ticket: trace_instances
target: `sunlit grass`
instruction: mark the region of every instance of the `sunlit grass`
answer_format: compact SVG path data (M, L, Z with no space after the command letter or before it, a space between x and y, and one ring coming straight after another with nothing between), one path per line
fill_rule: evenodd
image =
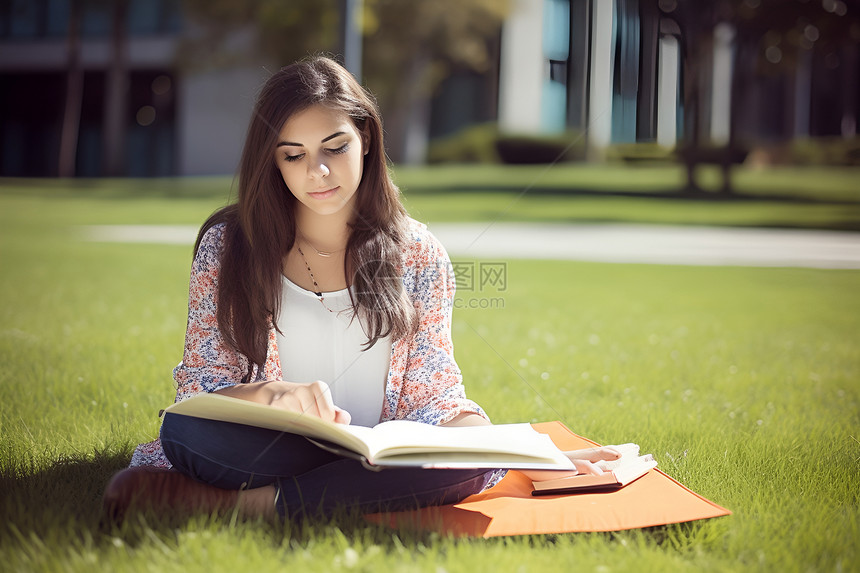
M429 534L388 530L353 518L279 526L227 518L180 521L151 517L112 529L99 527L99 496L110 474L126 464L134 444L154 438L158 428L157 411L174 398L170 371L181 356L191 247L83 243L74 227L102 223L199 223L224 197L152 196L118 198L116 189L102 198L62 189L35 193L0 193L0 510L0 560L9 571L351 571L754 570L857 570L860 566L858 493L860 489L860 349L856 343L860 316L860 273L852 271L734 268L697 268L507 260L505 289L480 284L459 293L461 302L493 299L492 308L458 309L455 314L455 349L470 394L499 422L561 420L576 432L603 443L635 441L658 458L662 470L733 512L733 516L686 525L616 534L558 535L485 540L452 540ZM428 207L442 212L450 197L428 197Z
M766 170L736 168L733 173L737 197L728 200L720 199L716 193L720 180L716 169L702 168L699 178L703 187L712 191L702 198L694 199L677 196L685 181L682 168L675 165L632 167L622 164L595 165L581 164L561 164L550 166L518 166L460 165L436 167L394 167L394 175L412 215L426 222L489 220L565 222L627 222L669 224L788 227L848 230L860 230L860 168L777 168ZM0 197L7 208L35 212L61 219L74 216L91 224L106 223L198 224L209 212L223 205L235 190L235 180L230 177L73 181L0 179ZM171 198L171 209L163 209L162 199ZM47 205L64 209L43 209Z
M447 166L443 168L399 168L396 173L409 208L419 219L433 221L458 221L481 220L569 222L616 222L670 224L784 227L860 230L860 189L857 185L860 168L783 168L767 170L736 169L733 176L736 196L724 199L717 193L721 180L716 169L700 168L699 180L708 193L696 199L677 195L685 182L683 170L675 165L633 168L625 165L556 165L551 167Z

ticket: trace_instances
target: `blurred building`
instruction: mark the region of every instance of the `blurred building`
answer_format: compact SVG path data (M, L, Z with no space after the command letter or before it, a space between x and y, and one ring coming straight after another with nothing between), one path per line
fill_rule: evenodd
M551 133L569 129L586 131L591 148L601 148L610 144L655 141L671 147L681 140L696 139L699 144L724 145L733 137L749 142L774 141L814 136L855 136L860 108L860 24L856 6L837 0L754 0L512 0L512 13L503 26L499 79L499 127L508 132Z
M503 133L552 134L568 130L583 132L593 156L615 143L656 142L669 147L681 142L715 146L821 136L855 136L860 115L860 24L856 5L834 0L510 0L510 12L489 52L497 54L496 64L483 74L455 67L436 92L424 127L404 135L403 140L449 135L473 124L496 121ZM183 15L181 0L0 0L0 176L113 175L150 176L234 173L257 87L264 81L267 67L251 55L257 35L254 29L235 30L228 46L239 58L188 56L195 29ZM76 19L71 6L83 6Z
M64 129L71 130L74 174L78 176L126 175L131 176L156 176L234 173L255 94L265 75L261 67L233 65L204 68L181 63L187 25L183 18L180 0L128 0L125 14L114 11L114 2L83 2L77 25L77 46L70 36L72 0L7 0L0 3L0 176L58 176ZM79 102L68 102L70 86L75 85L76 68L79 72ZM68 126L69 104L79 109L77 125Z
M552 133L569 129L587 131L590 145L599 148L615 143L658 140L665 145L674 145L680 134L683 112L681 94L681 52L678 39L680 32L678 24L663 16L653 0L515 0L513 13L503 28L499 102L499 123L502 130L511 132Z

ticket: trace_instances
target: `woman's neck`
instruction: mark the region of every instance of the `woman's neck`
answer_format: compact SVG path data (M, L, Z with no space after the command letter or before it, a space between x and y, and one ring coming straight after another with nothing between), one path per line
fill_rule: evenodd
M299 210L296 217L297 229L297 240L303 240L317 250L327 252L336 252L345 249L349 237L350 231L345 215L339 213L330 215L322 215L304 210Z

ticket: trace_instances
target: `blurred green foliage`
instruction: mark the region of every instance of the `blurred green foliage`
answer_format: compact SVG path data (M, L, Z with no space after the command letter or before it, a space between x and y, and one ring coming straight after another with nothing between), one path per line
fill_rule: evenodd
M508 164L539 164L583 160L585 156L585 139L583 134L577 131L570 130L560 134L545 135L500 134L495 143L498 154L502 162Z
M624 143L611 145L607 148L605 158L609 161L620 161L637 164L652 163L664 163L677 161L677 156L674 148L660 145L655 142L640 142L638 143Z
M469 127L453 135L431 141L428 151L427 160L429 164L448 163L502 163L515 165L522 164L545 164L581 160L585 159L585 138L581 132L571 130L558 134L538 135L501 133L493 122Z
M446 163L496 163L500 161L494 144L499 133L495 123L484 123L471 126L449 136L437 138L430 142L427 155L427 162L431 164Z
M777 163L803 165L860 166L860 137L848 138L831 137L827 138L801 139L794 140L788 144L783 159Z

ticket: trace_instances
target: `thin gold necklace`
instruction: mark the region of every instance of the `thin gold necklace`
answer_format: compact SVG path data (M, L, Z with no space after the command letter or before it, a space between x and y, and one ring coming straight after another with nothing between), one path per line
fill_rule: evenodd
M339 253L345 250L345 247L334 251L322 251L316 248L307 238L300 234L300 239L312 247L318 256L328 258L333 256L334 254Z
M296 247L306 267L313 284L316 290L313 291L324 308L331 313L335 312L325 304L323 294L320 287L317 282L312 271L310 266L303 252L297 244Z

